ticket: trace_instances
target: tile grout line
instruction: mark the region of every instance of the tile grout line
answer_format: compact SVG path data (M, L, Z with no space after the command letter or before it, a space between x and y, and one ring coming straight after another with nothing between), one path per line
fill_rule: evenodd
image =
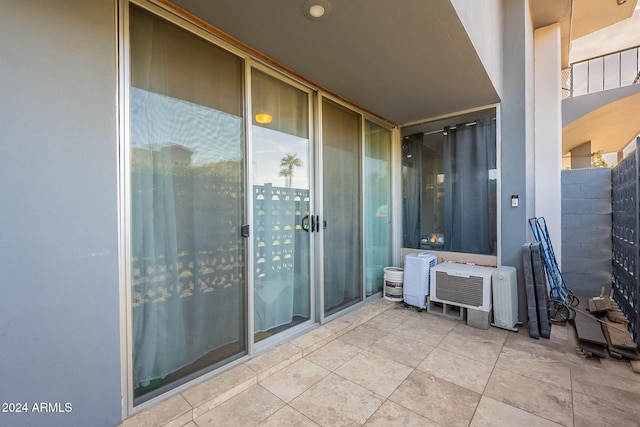
M477 413L480 403L485 396L485 392L493 374L495 372L496 366L501 355L502 355L509 335L507 333L504 340L501 345L500 352L497 357L493 364L491 371L483 388L482 393L480 393L480 398L473 413L468 425L472 425L471 424Z
M251 359L237 366L244 366L253 372L253 376L225 391L227 393L238 387L237 392L232 393L223 400L215 403L202 414L196 416L199 408L207 404L207 400L199 405L195 406L185 397L183 392L177 394L189 405L190 409L159 424L159 426L165 426L175 422L182 416L190 412L190 419L185 425L195 421L200 416L226 402L240 394L248 388L259 383L296 362L305 357L305 351L317 345L317 343L313 343L306 347L297 347L301 350L293 354L285 361L281 361L282 366L277 370L270 372L277 364L271 366L263 371L268 374L260 379L261 372L257 372L247 364ZM373 306L377 302L373 302L334 320L339 320L358 312L360 310L368 308L368 312L363 317L352 323L337 331L331 331L331 333L327 338L323 338L327 341L317 347L314 351L319 349L334 341L349 332L390 309L394 306L393 305L384 303L379 307ZM211 396L209 401L214 400L225 393L219 393L215 396ZM157 406L140 413L139 415L153 411ZM316 328L300 336L302 337L319 329ZM247 387L239 387L248 382L254 382ZM279 345L268 351L270 352L281 346ZM291 343L293 340L281 344ZM219 378L219 376L210 379Z
M571 398L572 412L571 410L572 418L572 423L574 427L576 422L575 417L575 402L573 382L573 367L570 366L569 369L570 376Z
M313 351L318 350L349 332L390 309L393 305L386 305L374 310L371 309L372 313L370 313L365 317L354 323L338 331L332 331L331 335L326 338L328 340ZM263 378L259 380L259 373L256 372L256 384L258 384L285 368L305 357L305 353L307 349L314 346L316 344L311 344L311 345L300 350L300 357L295 359L290 363L282 364L281 368L268 374ZM210 410L238 395L239 393L236 394L210 408ZM293 355L287 359L290 360L296 356ZM347 316L352 313L348 313ZM249 369L253 369L247 366ZM266 371L270 371L268 368ZM357 311L351 312L356 313ZM374 307L370 305L369 307ZM339 318L334 320L339 320ZM310 351L307 355L311 353ZM334 373L334 371L329 371Z

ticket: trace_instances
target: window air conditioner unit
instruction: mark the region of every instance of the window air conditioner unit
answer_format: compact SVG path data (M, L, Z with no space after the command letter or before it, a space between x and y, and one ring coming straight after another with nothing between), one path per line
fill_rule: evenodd
M487 312L491 311L492 306L491 291L491 277L496 268L447 262L434 266L431 270L431 288L430 297L431 301L443 303L476 310Z

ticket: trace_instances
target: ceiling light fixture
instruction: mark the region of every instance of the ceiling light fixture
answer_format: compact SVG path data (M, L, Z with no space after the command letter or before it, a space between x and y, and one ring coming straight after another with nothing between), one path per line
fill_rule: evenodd
M618 6L625 4L627 0L617 0L617 5L620 5Z
M314 5L310 7L309 12L310 15L315 18L319 18L323 16L325 13L325 8L321 5Z
M331 14L332 8L331 3L327 0L307 0L304 4L302 9L303 15L307 18L311 20L322 20L327 18Z

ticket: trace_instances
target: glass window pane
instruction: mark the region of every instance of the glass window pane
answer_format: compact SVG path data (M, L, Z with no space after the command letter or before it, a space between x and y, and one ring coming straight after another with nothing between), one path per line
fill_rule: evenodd
M308 138L309 117L308 112L308 97L306 93L255 69L252 72L252 102L253 124L261 127L291 134L304 138Z
M496 181L497 175L496 166L495 121L491 114L470 122L463 122L435 131L413 133L403 137L402 163L403 167L403 246L407 248L460 252L495 255L497 250Z
M384 267L391 265L392 256L391 247L391 219L389 207L391 200L391 131L369 121L365 121L365 225L365 288L367 296L381 292L384 282Z
M308 94L260 71L253 69L252 74L252 101L253 125L252 129L253 161L254 233L254 319L255 341L259 341L310 319L310 231L303 229L303 223L310 213L310 173L311 169L310 144L308 133L309 109Z
M572 90L573 96L583 95L587 93L588 79L588 62L583 62L572 65Z
M322 109L323 155L323 219L328 227L323 230L324 256L324 304L325 316L335 313L362 300L361 221L362 216L360 198L361 168L360 164L361 150L360 116L325 99Z
M245 216L243 197L244 190L242 94L242 60L141 9L131 6L131 58L132 86L130 90L131 198L131 256L133 315L133 381L135 404L140 403L246 352L246 291L244 277L244 241L239 233Z
M621 85L624 86L633 84L634 80L637 76L640 69L638 66L638 48L636 48L621 52Z
M604 90L603 89L604 79L604 73L603 66L604 62L603 58L597 58L592 60L588 61L588 93L592 93Z
M620 53L609 55L604 57L604 67L605 72L604 79L604 89L606 90L620 87Z

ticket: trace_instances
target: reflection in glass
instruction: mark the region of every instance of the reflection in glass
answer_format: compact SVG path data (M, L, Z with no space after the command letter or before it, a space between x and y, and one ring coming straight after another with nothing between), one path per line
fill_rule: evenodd
M366 296L381 292L384 282L384 267L391 265L391 220L389 207L391 199L391 184L390 180L391 156L391 131L366 120L365 125L365 206L365 286Z
M323 218L326 223L323 236L324 256L324 308L326 317L362 300L362 264L361 243L362 239L361 226L362 213L360 199L361 165L360 116L325 99L322 106L323 158Z
M418 132L404 136L402 141L403 187L403 247L410 248L496 255L497 246L496 199L496 161L495 120L490 116L431 132Z
M310 319L309 232L303 229L302 224L304 217L309 215L310 162L308 131L308 94L255 69L252 72L252 109L254 117L252 130L253 150L254 258L254 325L256 342Z
M244 217L244 190L242 95L242 63L237 57L132 5L131 10L130 170L131 212L131 269L133 318L133 373L134 403L138 404L244 354L246 350L246 295L244 273L244 243L239 231Z

